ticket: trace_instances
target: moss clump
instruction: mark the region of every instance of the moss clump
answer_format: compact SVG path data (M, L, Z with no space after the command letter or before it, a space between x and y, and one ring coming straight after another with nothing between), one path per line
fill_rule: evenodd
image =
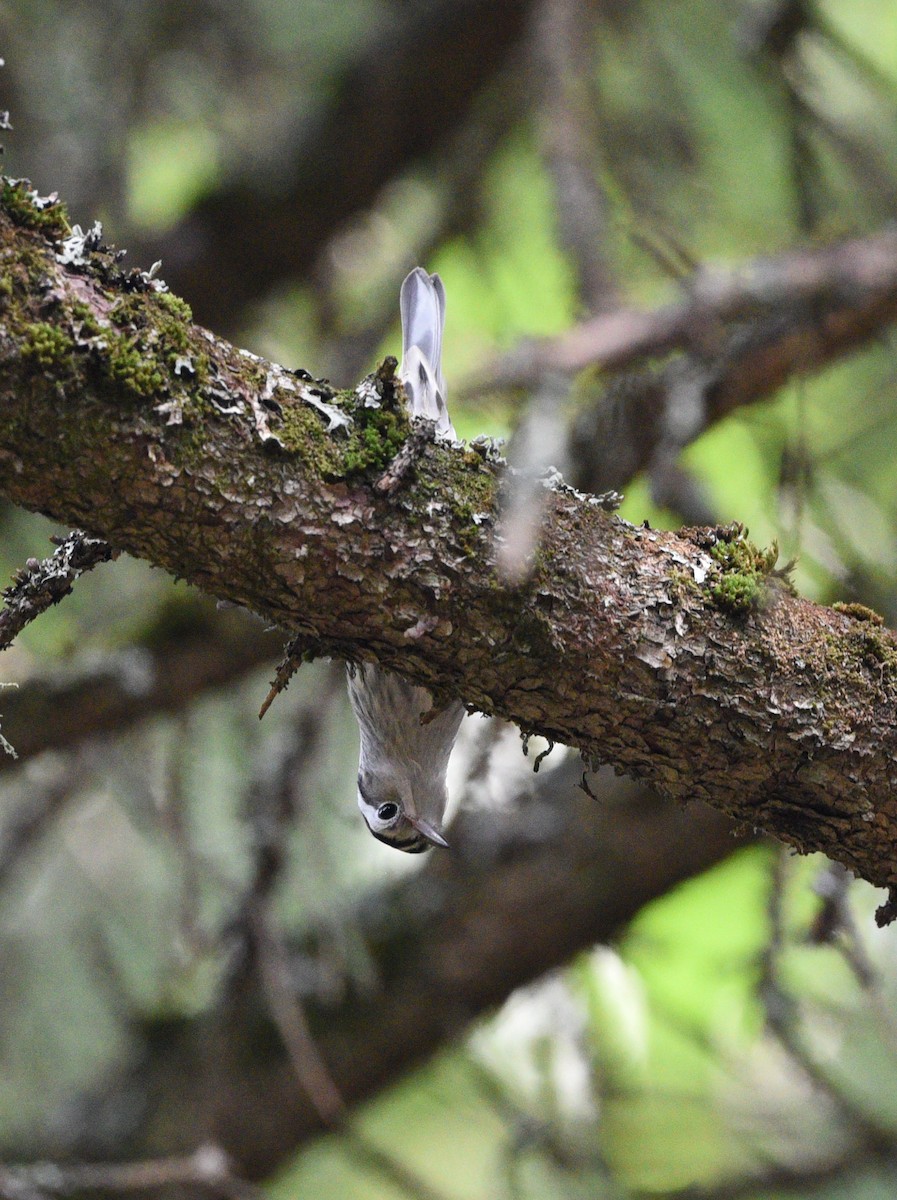
M355 407L353 425L341 458L344 472L347 476L384 471L399 451L410 433L410 424L404 411L384 405L378 408Z
M671 602L676 605L683 603L690 596L700 595L701 590L692 573L683 570L679 568L672 568L668 576L668 588Z
M156 293L155 299L158 306L180 321L189 324L193 322L193 314L190 305L181 298L168 292Z
M40 231L52 238L59 240L70 235L71 229L66 208L62 203L44 201L36 204L36 194L27 180L13 180L3 177L0 192L0 204L9 217L19 226Z
M74 347L74 343L70 337L55 326L44 323L32 323L25 326L25 339L22 349L22 356L36 360L43 367L57 367L63 364L69 364Z
M832 605L832 609L854 620L871 624L875 626L884 626L884 617L867 606L858 603L848 602L837 602Z
M139 293L119 298L110 311L110 318L118 328L138 331L151 326L157 331L159 339L169 351L182 354L189 350L190 323L192 319L192 311L186 302L168 293L151 294Z
M146 398L158 393L169 381L169 374L177 367L178 359L189 356L192 379L200 386L208 378L209 356L203 351L191 354L190 328L191 310L185 302L167 293L135 294L118 299L110 311L110 320L122 332L109 334L108 364L111 377L126 386L136 395Z
M109 311L109 317L115 326L122 329L137 329L144 328L148 322L148 305L147 296L140 294L134 294L117 298Z
M482 459L477 463L465 459L467 469L463 473L457 472L446 482L458 543L464 553L473 556L481 552L484 538L483 517L493 515L497 508L497 496L498 486L494 473L484 467Z
M887 631L862 619L845 633L833 632L826 635L825 642L830 657L841 680L849 685L858 684L871 673L881 682L890 683L897 680L897 649Z
M129 342L127 338L119 336L110 338L106 360L110 377L118 383L123 385L134 394L142 398L148 398L157 394L166 382L165 376L153 357L142 354L138 348Z
M320 416L313 408L300 399L283 403L281 418L276 430L277 435L287 452L295 454L306 467L325 478L338 477L339 448L336 438L326 432ZM264 379L259 379L257 386L261 389L264 383Z
M328 481L360 476L374 478L382 474L395 457L412 430L402 403L390 388L384 389L380 406L366 406L353 391L340 391L330 388L326 381L318 381L313 393L327 404L345 411L351 418L351 424L346 431L327 432L320 413L300 397L281 403L281 413L276 432L285 450L296 455L308 466ZM264 384L264 378L260 376L258 384L260 390Z
M71 306L71 313L74 323L80 324L80 335L90 337L101 336L104 332L91 308L85 303L81 301L74 301Z
M778 591L795 592L788 575L795 564L791 561L782 568L775 568L778 557L778 547L775 541L766 550L761 550L749 539L743 526L735 524L713 531L713 540L708 549L718 568L708 579L711 598L718 607L735 615L745 615L763 610Z
M711 593L715 602L719 607L731 612L741 614L760 610L765 604L766 588L761 576L751 573L734 572L726 576L712 587Z
M870 629L867 625L860 635L861 641L861 652L865 665L871 668L880 668L884 674L892 675L897 669L897 652L894 648L874 626Z
M96 368L109 379L141 399L155 398L167 388L178 355L190 349L185 326L171 317L160 327L142 301L137 302L141 319L133 321L134 313L125 314L116 308L112 310L115 324L128 326L120 332L100 323L94 311L85 303L76 301L70 306L68 332L56 325L34 323L26 325L22 354L46 368L65 369L75 367L74 356L89 350L88 338L102 339L102 350L93 361ZM193 357L194 376L199 377L202 369L208 369L208 355L198 354ZM151 331L144 337L143 327ZM133 297L122 303L131 304Z

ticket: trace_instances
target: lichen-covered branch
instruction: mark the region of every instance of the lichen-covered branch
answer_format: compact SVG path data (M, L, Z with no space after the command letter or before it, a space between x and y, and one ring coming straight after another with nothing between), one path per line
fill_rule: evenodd
M0 650L7 648L22 629L39 615L71 592L73 584L81 574L102 562L109 561L114 555L112 548L101 539L89 537L81 531L76 530L57 541L57 550L43 562L32 558L21 568L10 585L3 589L3 605L0 609Z
M525 583L508 588L496 568L493 532L504 468L485 449L426 444L392 496L374 489L409 434L398 385L383 371L349 394L254 358L190 324L187 309L146 274L125 274L94 237L68 231L61 214L8 184L0 224L0 490L13 500L84 528L222 597L245 605L304 638L311 651L379 661L443 696L455 695L644 779L676 799L702 799L805 850L823 850L875 884L895 886L897 640L860 612L836 612L791 596L786 577L735 529L662 533L631 526L563 485L549 488L540 543Z

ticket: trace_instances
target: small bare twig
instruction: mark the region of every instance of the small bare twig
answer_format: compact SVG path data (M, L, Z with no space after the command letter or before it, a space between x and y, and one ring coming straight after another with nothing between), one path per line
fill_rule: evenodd
M581 300L588 311L597 312L615 305L617 298L617 286L605 252L607 241L607 204L597 175L595 114L596 98L589 83L594 66L593 43L595 13L592 7L579 0L542 0L535 6L533 37L535 88L541 99L537 113L543 159L553 182L559 240L570 259L576 274Z
M141 1191L165 1187L200 1188L234 1200L259 1200L263 1195L260 1190L234 1174L228 1157L218 1145L205 1144L191 1154L123 1163L62 1163L46 1162L23 1165L0 1166L0 1196L5 1200L33 1200L37 1197L74 1195L83 1191L122 1192Z
M54 539L58 548L50 557L42 561L30 557L14 577L12 584L3 589L4 607L0 613L0 650L7 648L24 627L71 592L74 582L86 571L99 564L114 558L117 554L108 543L75 529L63 539Z
M893 1055L897 1058L897 1032L891 996L883 985L882 976L868 952L849 902L851 874L842 864L830 862L822 870L814 883L814 889L823 901L808 934L808 939L815 944L831 944L840 952L859 985L864 991L879 1034Z
M241 807L250 828L252 864L245 885L241 885L235 898L234 908L223 934L232 949L227 974L222 986L222 996L231 996L257 971L259 913L266 913L287 861L287 842L296 820L305 811L310 771L327 733L327 717L335 698L343 692L344 673L340 664L331 663L312 701L302 706L287 729L269 743L243 799Z
M588 780L589 771L584 770L578 785L579 789L592 800L600 804L600 799L592 790Z
M414 423L410 434L383 474L374 484L374 490L383 496L391 496L399 489L427 445L433 442L435 437L435 423L420 417Z
M849 1130L853 1137L877 1153L893 1153L897 1141L892 1130L877 1118L876 1114L853 1099L812 1052L802 1036L795 999L785 990L780 977L780 961L786 938L783 915L783 908L790 855L786 849L780 849L774 857L768 898L769 936L761 958L760 998L765 1007L768 1029L808 1080L828 1099L836 1111L845 1130Z
M295 637L286 644L283 659L276 669L275 676L270 689L259 711L259 721L264 717L277 695L285 690L293 676L299 669L302 664L305 645L300 637Z
M289 962L285 944L261 906L255 906L253 929L260 981L268 1009L282 1039L297 1081L312 1103L322 1123L329 1129L339 1125L345 1117L346 1106L310 1031L304 1011L289 983Z
M533 771L536 775L538 773L542 763L552 752L555 748L556 744L553 740L548 739L549 744L546 749L540 752L535 758L533 766Z
M324 1126L342 1136L351 1152L362 1164L375 1171L415 1200L445 1200L440 1194L398 1160L370 1142L348 1124L348 1111L340 1092L313 1038L303 1007L289 981L289 963L285 943L268 918L263 907L257 906L254 913L255 948L262 991L272 1019L282 1040L298 1083L308 1097Z

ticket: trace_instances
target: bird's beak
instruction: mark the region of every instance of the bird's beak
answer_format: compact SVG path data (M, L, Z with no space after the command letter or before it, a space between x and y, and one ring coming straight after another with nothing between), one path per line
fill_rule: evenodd
M410 822L414 829L420 833L430 842L435 845L448 849L449 844L439 831L431 824L422 818L415 818Z

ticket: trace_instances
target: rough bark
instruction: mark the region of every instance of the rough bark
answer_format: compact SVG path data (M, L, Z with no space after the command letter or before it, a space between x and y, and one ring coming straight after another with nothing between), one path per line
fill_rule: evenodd
M310 650L378 661L443 696L454 695L644 779L676 799L702 799L805 850L822 850L878 885L894 885L897 641L861 612L839 613L792 596L767 557L729 531L662 533L632 526L560 485L549 490L539 548L526 583L509 589L494 565L493 539L503 468L483 453L433 444L423 447L413 478L393 496L381 496L374 485L408 431L388 370L348 398L247 355L189 324L181 306L143 275L125 277L90 239L68 238L51 209L30 207L22 189L8 189L2 224L0 490L17 502L86 528L223 598L242 604L308 639Z

